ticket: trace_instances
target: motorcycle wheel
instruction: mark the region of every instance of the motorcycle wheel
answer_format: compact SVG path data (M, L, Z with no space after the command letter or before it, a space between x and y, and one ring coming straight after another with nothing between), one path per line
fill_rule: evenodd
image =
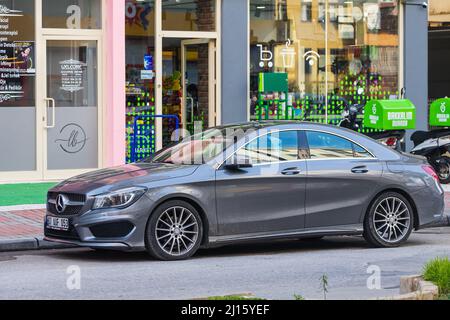
M436 164L437 173L439 177L440 182L443 184L449 184L450 182L450 158L444 157L440 157L442 158L437 159Z

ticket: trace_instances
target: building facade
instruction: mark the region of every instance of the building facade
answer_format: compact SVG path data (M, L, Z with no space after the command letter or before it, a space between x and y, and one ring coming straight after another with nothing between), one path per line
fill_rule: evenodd
M216 125L260 119L303 119L338 125L344 107L348 104L362 104L371 99L399 99L403 93L417 106L417 128L426 130L429 101L446 96L449 89L448 67L450 5L446 1L430 0L428 8L420 1L372 0L49 0L0 0L0 182L58 180L91 170L135 161L145 157L171 142L173 132L178 128L189 132ZM287 86L280 92L263 92L260 86L262 73L281 73L287 76ZM268 102L267 107L261 108L261 98Z

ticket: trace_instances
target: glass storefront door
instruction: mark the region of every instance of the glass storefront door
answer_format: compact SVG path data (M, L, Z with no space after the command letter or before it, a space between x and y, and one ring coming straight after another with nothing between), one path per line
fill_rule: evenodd
M63 175L85 170L97 169L100 163L99 158L101 149L99 142L99 89L98 50L99 46L97 40L61 40L53 38L49 38L45 40L46 46L46 96L43 100L46 117L44 124L45 166L44 170L46 178L57 178Z
M171 117L176 116L180 121L180 128L192 134L196 131L201 131L215 124L215 41L210 39L198 39L164 38L163 43L162 80L163 84L162 91L162 115ZM176 124L172 118L164 118L162 122L163 126L163 146L170 144L173 140L172 134L176 128Z
M183 127L192 134L196 131L201 131L215 124L213 120L211 125L210 120L215 110L214 87L214 77L215 63L210 61L214 56L215 42L208 39L199 39L197 40L186 40L182 41L182 81L183 85L182 106L182 119Z

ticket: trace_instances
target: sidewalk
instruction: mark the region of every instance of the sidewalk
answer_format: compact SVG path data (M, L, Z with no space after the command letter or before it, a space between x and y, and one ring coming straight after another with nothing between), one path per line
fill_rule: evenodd
M35 205L32 206L0 207L0 251L17 251L22 250L49 249L67 247L67 246L55 243L51 243L43 240L43 227L45 212L45 205ZM446 187L446 212L448 216L450 213L450 187Z
M0 252L5 251L36 250L34 249L53 249L67 247L67 246L56 243L51 243L43 240L43 226L45 214L45 206L39 205L35 206L4 207L0 207Z

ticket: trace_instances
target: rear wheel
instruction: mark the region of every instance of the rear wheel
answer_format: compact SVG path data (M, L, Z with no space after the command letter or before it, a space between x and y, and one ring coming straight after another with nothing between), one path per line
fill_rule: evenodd
M203 228L201 218L196 209L187 202L177 201L170 201L158 207L152 215L147 225L146 238L146 247L148 252L154 257L161 260L181 260L189 258L195 254L200 247L203 235Z
M403 195L393 192L389 192L383 194L377 198L374 202L365 218L364 225L364 237L368 243L375 247L397 247L407 241L414 227L414 214L410 203Z

